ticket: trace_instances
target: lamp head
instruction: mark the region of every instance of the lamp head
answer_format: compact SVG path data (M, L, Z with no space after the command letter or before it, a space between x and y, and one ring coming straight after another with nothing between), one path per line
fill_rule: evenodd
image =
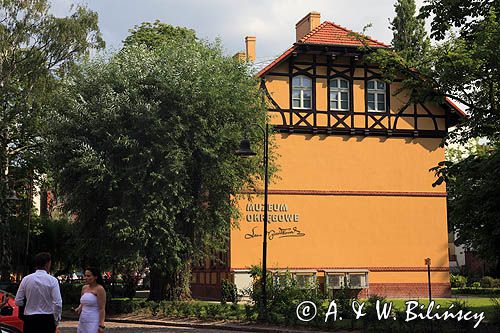
M250 145L250 141L247 139L243 139L240 143L240 148L234 153L238 156L245 157L251 156L255 156L257 154L251 149Z

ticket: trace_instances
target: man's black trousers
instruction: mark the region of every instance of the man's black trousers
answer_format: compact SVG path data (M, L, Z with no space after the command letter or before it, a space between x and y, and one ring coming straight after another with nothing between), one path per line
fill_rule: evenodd
M54 317L54 315L50 314L36 314L34 315L26 315L24 321L24 333L54 333L56 328Z

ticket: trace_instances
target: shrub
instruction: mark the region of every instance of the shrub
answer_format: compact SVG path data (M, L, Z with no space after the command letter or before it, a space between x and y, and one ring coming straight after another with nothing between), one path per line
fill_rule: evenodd
M471 310L466 301L458 299L452 302L451 302L449 307L451 308L452 304L454 308L453 310L454 312L461 311L463 312L461 313L465 313ZM472 321L468 321L464 320L465 321L457 321L456 326L455 324L456 327L464 329L466 331L470 331L472 328Z
M467 284L467 277L460 275L456 275L452 274L451 273L450 278L451 287L456 288L465 288Z
M462 288L456 289L458 288L453 288L452 290L452 294L455 295L479 295L496 296L500 296L500 289L498 288Z
M237 304L238 300L238 293L236 285L232 282L228 280L222 280L221 285L221 304L226 304L226 302L230 302L234 304Z
M296 309L299 304L304 301L311 301L320 309L324 301L323 296L318 290L317 284L312 285L302 289L289 271L274 280L272 274L267 275L267 306L264 314L267 318L261 318L272 324L287 325L296 325L301 323L296 316ZM249 292L254 304L254 310L258 314L262 301L261 278L260 269L255 269L253 274L254 280L253 287ZM315 320L308 324L319 324L320 317L319 313ZM247 317L252 316L247 311Z
M81 293L83 284L62 283L61 285L60 283L60 290L63 302L63 304L68 305L78 305L80 302Z
M152 302L149 302L144 299L115 298L111 298L107 303L107 312L114 314L123 314L132 313L145 308L150 308L154 311Z
M379 326L385 324L385 322L381 322L378 318L376 307L377 302L379 302L382 309L386 303L388 303L385 297L380 296L374 294L369 297L365 303L365 311L366 315L363 318L363 326L366 331L370 327L378 327L378 331L386 331ZM393 308L392 309L391 317L397 316Z
M205 320L209 319L213 320L228 319L243 319L245 316L245 310L241 307L235 304L228 305L228 304L205 303L181 301L162 301L158 307L158 313L167 317L174 318L196 318Z
M490 298L490 299L493 305L494 317L493 321L496 322L500 322L500 298L496 297L497 298L494 297Z
M481 286L480 282L476 282L478 281L474 282L471 284L471 286L472 288L477 289L481 287Z
M500 286L500 279L496 279L488 276L484 276L480 281L480 283L481 287L486 288L499 288Z

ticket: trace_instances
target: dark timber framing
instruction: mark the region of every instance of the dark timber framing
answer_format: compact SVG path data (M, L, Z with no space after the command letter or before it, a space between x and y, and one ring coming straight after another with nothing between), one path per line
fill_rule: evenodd
M294 133L335 135L361 135L411 137L424 137L441 138L445 136L452 117L447 107L445 115L435 115L423 104L404 105L401 109L391 112L391 89L390 84L386 84L386 111L368 111L367 98L367 81L374 79L381 79L377 67L363 64L358 60L363 56L361 52L354 49L307 45L296 49L288 58L288 73L271 71L265 74L261 81L261 87L264 91L271 105L267 111L274 113L279 113L282 122L274 125L275 131L283 133ZM292 94L293 90L292 83L293 77L303 75L310 78L312 84L311 99L311 109L293 109ZM349 109L345 111L335 111L330 109L330 87L331 79L342 78L349 82ZM285 109L279 106L267 89L266 82L266 76L273 77L287 77L289 82L289 109ZM317 95L316 91L317 79L326 79L327 93L326 110L317 110ZM365 100L364 111L355 111L355 106L360 110L360 106L354 105L354 87L355 81L363 81ZM413 127L404 129L397 126L400 119L413 119ZM423 122L419 122L420 119L432 119L433 129L424 129L420 127ZM349 58L349 63L337 64L333 60L340 56ZM356 126L356 118L364 115L364 127ZM318 124L318 116L326 114L326 124ZM311 56L311 61L298 60L298 56L304 54ZM326 74L318 74L319 66L326 67ZM362 69L363 77L355 76L357 69ZM327 61L318 61L318 55L324 56ZM438 124L438 119L443 119L444 123L440 128ZM411 105L414 112L404 113ZM426 113L418 113L419 106ZM394 80L394 82L401 82L401 80Z

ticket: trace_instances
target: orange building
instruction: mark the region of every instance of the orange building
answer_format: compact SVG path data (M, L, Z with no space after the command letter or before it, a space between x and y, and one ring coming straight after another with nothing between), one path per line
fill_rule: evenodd
M275 130L272 140L279 170L269 185L268 269L278 274L288 269L300 283L318 282L326 291L347 286L359 289L362 297L373 294L395 297L424 297L428 294L426 258L431 258L432 296L443 297L450 295L445 185L431 187L436 178L429 170L445 159L444 150L440 145L449 127L465 114L449 100L440 105L432 103L407 105L408 95L404 93L394 94L401 86L401 80L388 84L382 81L376 64L366 65L363 61L362 43L351 31L331 22L320 23L320 14L312 11L296 24L296 42L278 58L258 73L267 96L270 118ZM250 285L249 268L262 262L263 193L250 193L251 200L243 199L238 203L242 214L238 227L231 231L227 265L203 265L194 270L192 288L194 296L218 297L221 279L232 279L240 290ZM255 59L255 38L247 38L246 59ZM374 48L385 48L389 46L368 37L364 42Z

